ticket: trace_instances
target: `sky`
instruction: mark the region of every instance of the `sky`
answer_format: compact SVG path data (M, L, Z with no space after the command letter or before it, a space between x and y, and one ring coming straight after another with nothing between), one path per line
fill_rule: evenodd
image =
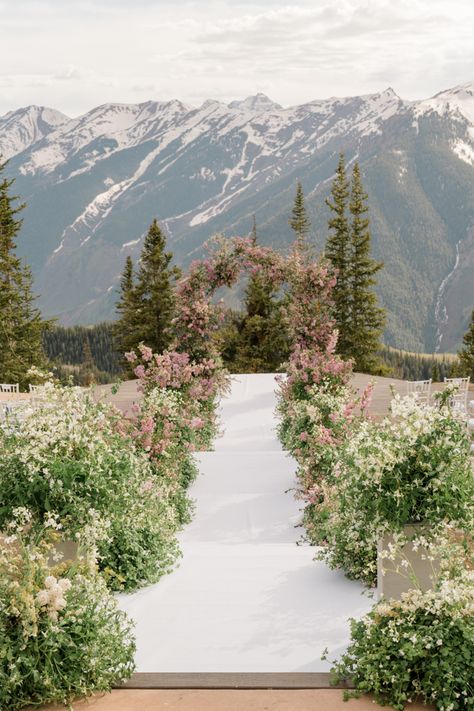
M373 93L391 86L403 99L420 99L465 82L474 82L474 1L468 0L175 0L0 0L0 114L27 104L51 106L73 117L106 102L138 103L142 101L178 99L193 107L210 98L226 102L260 92L285 106L331 97Z

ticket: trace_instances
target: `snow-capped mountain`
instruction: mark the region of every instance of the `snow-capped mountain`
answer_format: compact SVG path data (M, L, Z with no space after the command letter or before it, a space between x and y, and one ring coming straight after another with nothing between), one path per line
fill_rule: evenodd
M59 111L39 106L28 106L8 113L0 117L0 156L6 160L28 148L60 126L71 120Z
M127 253L137 258L145 229L156 215L168 231L170 246L180 264L199 254L204 241L215 232L247 233L255 213L262 241L285 247L291 238L288 222L296 178L302 179L314 228L316 245L322 247L326 237L327 212L324 203L341 149L349 160L359 159L370 198L375 255L386 262L378 290L389 314L387 341L411 349L452 348L457 344L474 302L471 270L474 265L474 84L465 84L420 102L402 101L391 88L373 95L326 99L284 109L262 94L226 104L210 100L195 108L176 101L102 105L73 120L51 110L31 107L0 117L0 150L11 159L6 172L17 179L15 190L28 202L20 247L32 265L45 314L60 315L64 322L89 322L112 315L118 279Z

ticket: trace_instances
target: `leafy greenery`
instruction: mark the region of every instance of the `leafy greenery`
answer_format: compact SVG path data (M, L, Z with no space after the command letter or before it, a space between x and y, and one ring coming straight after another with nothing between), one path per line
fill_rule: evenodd
M327 223L331 232L326 245L326 254L337 271L337 280L334 290L334 315L339 333L338 350L345 358L353 358L356 370L364 372L374 372L377 368L377 354L384 322L384 311L377 304L377 298L373 288L376 283L375 274L382 268L382 263L377 262L370 257L371 234L370 236L367 201L368 195L363 189L358 162L354 164L351 181L347 179L344 154L341 154L331 192L331 199L325 200L333 214Z
M244 301L245 311L241 313L229 311L215 337L225 365L232 373L279 372L288 356L288 339L281 311L283 301L282 297L278 298L280 290L264 271L256 270L250 274L245 291ZM252 234L253 245L256 245L257 237L256 224L254 220Z
M27 510L16 510L16 515L7 529L7 537L0 548L0 708L16 711L28 705L41 705L49 703L70 703L74 698L100 691L109 691L112 686L131 676L134 669L135 644L132 633L132 623L120 609L91 563L58 561L55 565L51 563L57 526L54 519L50 519L53 529L47 527L39 540L32 537ZM18 517L22 520L23 526L19 526Z
M0 376L3 383L18 383L24 388L27 384L26 373L32 365L42 365L44 359L41 341L42 331L45 325L38 309L34 306L35 298L32 292L32 279L30 270L16 255L16 239L21 228L22 221L16 217L26 205L13 205L18 198L10 195L10 189L14 182L3 177L0 181ZM0 176L5 167L4 163L0 168Z
M13 414L6 428L0 429L0 486L2 493L0 512L0 530L12 519L15 509L22 505L32 512L35 522L41 522L46 514L53 513L58 516L65 535L73 539L99 520L105 527L99 547L101 555L99 564L112 588L132 589L146 582L156 581L170 566L177 554L175 532L178 525L169 490L169 484L164 475L156 475L145 453L137 450L127 430L129 426L118 413L77 390L47 383L38 395L34 410L25 413L16 421Z
M156 219L154 219L145 238L136 279L131 258L127 258L121 281L121 293L117 308L120 317L114 327L117 349L121 352L131 351L143 342L157 353L163 352L170 344L174 336L172 324L175 308L175 300L174 285L180 274L180 269L171 266L172 254L165 251L166 239Z
M344 357L348 357L351 351L350 330L349 324L351 299L350 280L351 244L348 211L348 201L350 193L349 181L347 177L344 154L340 153L339 159L334 180L331 187L331 197L326 199L326 203L332 213L328 223L330 232L325 249L325 254L337 271L337 281L333 291L334 307L334 318L339 332L338 343L338 352Z
M439 381L443 381L445 377L453 377L457 375L459 371L459 365L455 356L448 354L434 354L412 353L382 345L378 353L379 358L382 364L380 375L389 375L404 380L424 380L432 378L434 382Z
M332 670L334 684L350 678L357 691L345 693L346 698L359 696L363 693L372 693L379 704L403 711L408 703L417 699L427 704L432 704L440 711L474 709L474 617L472 613L474 602L474 579L472 567L457 577L444 579L437 589L423 593L415 589L407 593L401 601L381 601L361 620L351 622L351 642L348 649Z
M289 223L295 234L298 245L303 245L306 237L310 230L311 224L306 211L303 189L300 181L297 181L296 193L292 210L292 214Z
M359 166L357 162L353 166L349 207L351 218L350 234L351 238L351 256L348 267L350 288L350 301L348 305L350 312L349 330L348 338L351 344L349 356L354 359L354 366L358 371L367 372L373 372L377 365L377 353L385 319L384 312L377 304L377 297L373 289L376 283L375 274L382 268L383 263L374 261L370 256L371 235L369 229L368 208L367 204L368 194L363 190Z
M67 327L55 325L43 334L43 343L46 355L49 360L74 365L84 363L84 344L87 336L95 366L100 370L112 374L118 374L120 370L117 352L113 348L113 337L112 332L113 324L109 322L105 322L92 326L77 326Z
M461 529L469 530L474 524L474 485L469 451L470 447L464 421L448 407L432 407L419 403L411 397L401 398L397 395L392 404L392 418L387 418L381 423L366 422L357 429L339 451L338 464L339 475L330 483L331 489L317 514L327 518L327 542L321 556L332 567L342 567L349 576L373 584L376 576L376 555L377 543L387 532L401 532L406 524L419 522L431 526L434 531L439 524L445 521L453 522Z

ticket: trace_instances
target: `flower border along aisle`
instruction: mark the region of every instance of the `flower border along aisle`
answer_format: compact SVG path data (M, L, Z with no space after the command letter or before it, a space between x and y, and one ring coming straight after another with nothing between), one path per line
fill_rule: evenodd
M114 685L129 677L133 673L135 645L131 623L107 588L102 576L98 574L93 558L88 555L75 563L54 562L54 546L61 526L51 515L33 536L31 514L25 509L17 509L13 513L0 549L0 710L16 711L30 704L38 705L54 702L68 704L75 698L97 691L108 691Z
M347 652L333 667L335 683L351 678L356 690L345 695L373 692L377 701L403 710L405 704L418 697L442 711L474 708L474 481L468 439L463 420L441 401L435 408L424 405L410 397L393 400L391 416L378 424L366 416L370 387L356 403L347 384L350 373L334 356L335 340L324 349L295 349L290 360L287 379L281 381L278 408L280 419L279 433L283 444L298 461L299 496L304 500L303 521L310 541L319 546L317 555L335 568L342 567L348 576L374 586L377 572L377 544L384 535L391 532L393 543L383 557L411 582L411 589L396 600L381 600L364 619L352 622L352 640ZM408 542L403 527L415 523L422 523L422 532L408 543L415 548L422 545L433 564L433 589L423 591L403 552Z

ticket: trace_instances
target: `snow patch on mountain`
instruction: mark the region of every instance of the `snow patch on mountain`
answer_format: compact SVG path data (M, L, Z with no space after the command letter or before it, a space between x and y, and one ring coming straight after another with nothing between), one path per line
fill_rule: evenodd
M458 140L452 142L452 147L453 151L460 159L469 164L474 166L474 148L472 144L469 144L459 138Z
M429 99L415 102L414 109L415 118L421 116L434 112L442 116L449 114L455 114L474 125L474 82L470 82L439 93Z

